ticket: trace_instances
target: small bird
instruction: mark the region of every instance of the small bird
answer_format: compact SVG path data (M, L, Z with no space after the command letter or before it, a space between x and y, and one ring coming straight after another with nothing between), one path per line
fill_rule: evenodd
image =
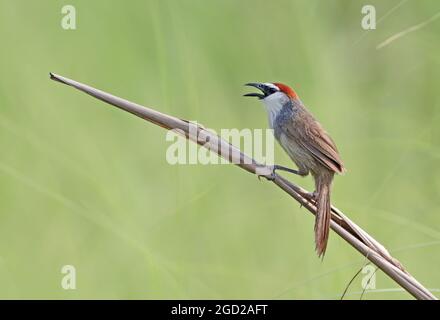
M315 191L310 195L315 201L317 210L314 229L316 250L319 257L323 257L326 250L329 234L331 215L331 205L330 198L331 186L335 172L342 175L346 171L335 144L328 134L321 125L306 108L294 90L282 83L249 83L245 85L259 89L262 93L249 93L244 96L256 97L262 101L268 114L269 125L274 131L275 138L297 166L298 170L290 169L276 164L273 169L273 176L276 170L284 170L302 176L307 176L310 172L315 181Z

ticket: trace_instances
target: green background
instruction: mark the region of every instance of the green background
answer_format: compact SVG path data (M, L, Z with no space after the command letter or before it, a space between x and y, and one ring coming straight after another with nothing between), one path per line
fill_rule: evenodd
M361 28L361 8L365 1L232 1L84 1L0 1L0 298L154 298L200 298L337 299L366 260L333 232L324 262L314 252L312 215L277 188L231 165L169 165L166 161L165 131L72 89L49 80L48 73L52 71L173 115L198 121L210 128L267 128L266 113L257 101L240 97L248 91L242 84L251 81L280 81L291 85L336 141L349 173L335 180L332 202L382 243L428 288L440 288L440 213L440 97L440 19L428 20L440 11L440 1L368 1L377 7L377 30L366 31ZM362 299L407 299L412 297L378 271L375 291L365 293ZM61 29L61 7L67 3L76 6L77 30ZM61 267L68 264L76 266L77 290L61 289ZM425 25L378 50L376 46L389 37L427 20ZM350 287L347 298L360 299L362 274ZM291 166L290 160L277 145L276 162ZM312 178L287 177L309 189L313 186Z

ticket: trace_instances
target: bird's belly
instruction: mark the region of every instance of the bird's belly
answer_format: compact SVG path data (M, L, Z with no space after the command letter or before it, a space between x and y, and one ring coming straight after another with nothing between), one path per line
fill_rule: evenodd
M284 133L280 133L277 139L280 144L289 156L295 163L299 168L303 168L309 170L314 170L316 163L315 159L311 156L309 152L299 145L294 139L287 137Z

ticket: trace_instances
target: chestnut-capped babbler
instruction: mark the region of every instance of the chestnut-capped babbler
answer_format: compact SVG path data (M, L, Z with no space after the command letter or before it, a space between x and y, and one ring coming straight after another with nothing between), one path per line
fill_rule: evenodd
M331 215L331 209L330 194L332 181L335 173L343 174L345 169L335 144L328 134L321 125L306 108L293 89L286 85L279 83L249 83L245 85L259 89L262 93L250 93L245 95L259 98L263 103L268 114L269 124L274 131L275 137L280 144L297 166L298 170L291 169L276 165L273 170L284 170L306 177L310 172L315 179L315 190L312 194L317 206L317 212L315 220L315 243L318 256L323 256L326 250L329 234Z

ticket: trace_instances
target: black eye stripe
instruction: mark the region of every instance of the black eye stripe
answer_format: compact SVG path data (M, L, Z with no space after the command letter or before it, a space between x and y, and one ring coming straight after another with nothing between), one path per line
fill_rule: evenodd
M269 92L267 92L269 96L269 94L272 94L278 91L279 90L277 90L273 88L269 87L267 91Z

